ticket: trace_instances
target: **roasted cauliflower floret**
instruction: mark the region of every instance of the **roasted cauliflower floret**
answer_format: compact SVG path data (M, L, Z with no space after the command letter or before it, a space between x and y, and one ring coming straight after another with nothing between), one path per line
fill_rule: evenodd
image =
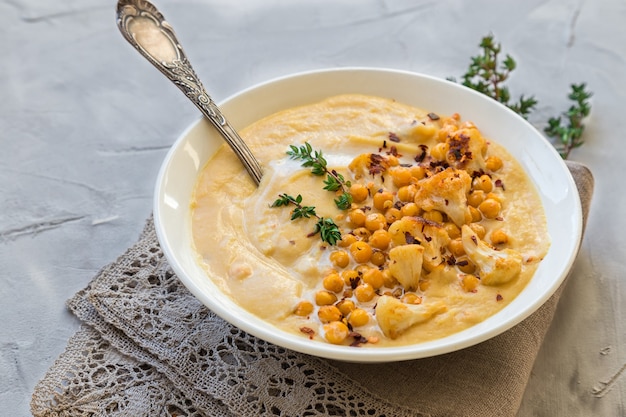
M462 228L462 234L461 238L464 249L471 261L477 266L482 285L499 285L510 281L519 275L522 265L522 257L520 253L510 249L496 250L480 239L476 233L468 226L464 225Z
M472 123L465 123L461 128L448 135L446 141L448 145L448 151L446 157L448 163L454 168L467 170L469 172L477 172L485 170L485 163L484 156L487 150L487 143L478 130Z
M454 222L459 227L471 221L471 215L469 207L467 203L467 195L471 187L472 180L469 174L465 171L448 168L443 171L433 175L420 181L414 200L416 204L426 211L434 210L438 210L446 214L450 220Z
M411 327L417 324L427 321L437 314L446 311L446 306L441 302L436 302L429 304L406 304L392 296L383 295L379 298L377 304L375 311L375 315L379 326L385 335L390 338L394 339Z
M388 232L393 242L397 246L412 244L418 244L424 248L423 255L423 266L429 270L443 262L443 253L448 244L450 239L446 231L440 224L418 217L405 216L391 224L389 227Z
M348 167L356 180L367 178L371 178L377 186L383 187L384 181L383 177L390 165L389 159L382 155L374 153L366 153L358 156L352 160Z
M418 245L413 244L409 245L396 246L389 251L389 271L394 278L407 290L413 290L417 289L421 274L423 259L424 247Z

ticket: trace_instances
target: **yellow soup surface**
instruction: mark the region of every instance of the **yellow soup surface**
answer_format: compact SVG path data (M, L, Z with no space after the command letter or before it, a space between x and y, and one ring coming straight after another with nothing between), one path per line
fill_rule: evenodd
M482 135L478 127L457 115L438 115L385 98L353 94L332 97L315 104L285 110L256 122L240 132L263 166L265 176L257 189L232 151L224 145L200 172L192 204L192 227L195 249L208 276L239 305L277 327L309 339L355 346L385 346L413 344L444 337L479 323L503 308L524 289L551 245L544 212L538 194L520 165L504 148ZM328 172L314 176L311 167L302 167L304 160L287 154L308 145L325 159ZM292 219L296 205L276 206L275 201L285 195L301 199L300 206L314 207L316 217ZM334 246L322 240L315 228L320 218L332 220L341 236ZM333 192L324 189L328 174L342 177L344 188ZM347 209L339 209L334 201L343 196L350 200Z

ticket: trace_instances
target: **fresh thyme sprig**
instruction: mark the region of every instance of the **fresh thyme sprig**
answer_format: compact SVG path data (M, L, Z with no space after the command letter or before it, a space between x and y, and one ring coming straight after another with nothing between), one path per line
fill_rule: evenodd
M533 96L528 97L520 96L517 102L511 102L511 95L508 87L504 84L517 66L516 62L512 56L508 54L500 62L501 45L494 41L494 36L491 34L482 38L480 45L482 49L482 54L470 58L471 62L467 71L463 76L462 84L486 95L505 105L526 119L538 102Z
M577 84L571 85L571 91L568 98L574 102L567 111L557 117L553 117L548 120L548 125L543 131L550 137L556 138L559 142L557 148L562 158L567 159L572 150L581 146L584 142L582 136L585 126L583 122L585 118L589 115L591 108L589 100L593 93L586 90L586 83Z
M327 162L323 155L322 151L314 150L307 141L302 146L298 147L294 145L290 145L290 149L286 152L292 159L305 161L302 164L303 167L311 168L311 173L317 176L321 176L326 175L323 189L334 192L341 190L341 194L334 201L337 207L342 210L347 210L351 205L353 201L352 195L348 192L351 185L350 181L346 181L344 177L335 170L329 170L327 166Z
M332 219L321 217L315 212L315 207L302 205L303 198L299 193L297 197L293 197L285 193L279 195L278 199L273 202L272 207L277 207L293 205L295 206L294 210L292 211L291 220L295 220L301 218L308 218L315 217L317 220L314 230L307 236L313 236L319 233L322 241L326 242L334 246L341 237L341 233L338 227Z
M503 84L517 67L515 60L508 53L503 60L499 63L499 55L502 51L500 44L496 42L492 34L482 38L480 45L483 54L472 57L468 70L463 76L462 84L488 96L505 105L526 119L538 103L534 96L526 97L522 94L517 102L512 102L508 88ZM584 119L590 114L591 106L588 100L593 94L586 90L586 84L571 84L572 91L568 97L575 102L568 110L557 117L550 118L544 132L550 137L556 138L559 142L555 146L563 159L567 159L573 149L579 147L584 143L582 136L584 129ZM455 78L449 76L449 80L456 82Z
M299 218L304 218L317 217L315 207L311 206L304 206L301 204L303 199L300 194L295 198L285 193L279 195L279 199L274 202L271 207L275 207L288 206L292 203L295 207L292 213L291 220L295 220Z

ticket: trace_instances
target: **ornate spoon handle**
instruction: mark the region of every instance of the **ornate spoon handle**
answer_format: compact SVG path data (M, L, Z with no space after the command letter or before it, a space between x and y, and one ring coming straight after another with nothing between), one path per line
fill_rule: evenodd
M207 93L188 60L171 26L165 21L164 17L154 5L145 0L119 0L117 7L117 24L124 38L171 81L179 87L221 134L231 147L244 165L257 186L262 178L262 171L258 162L246 144L226 119L220 110Z

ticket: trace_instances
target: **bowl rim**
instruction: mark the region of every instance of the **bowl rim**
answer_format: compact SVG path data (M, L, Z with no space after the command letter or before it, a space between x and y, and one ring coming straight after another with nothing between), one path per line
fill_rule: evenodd
M203 289L188 276L179 257L169 241L162 218L163 187L168 173L168 169L177 150L193 130L206 121L200 118L185 128L172 145L164 159L158 173L155 188L153 204L155 229L158 241L171 267L185 287L207 307L224 320L244 331L266 341L288 349L325 358L354 362L374 362L378 363L423 358L448 353L474 345L496 336L518 324L532 314L551 297L565 279L572 267L581 244L582 232L582 209L576 185L566 164L546 138L533 126L517 114L503 105L477 92L459 84L433 76L416 72L389 68L357 66L308 70L280 76L252 85L233 94L217 103L221 107L260 89L299 79L345 73L375 74L407 76L420 78L429 82L451 84L469 96L473 95L492 101L489 105L499 107L512 117L520 119L534 135L544 141L552 151L555 161L560 161L560 172L564 175L574 203L572 207L572 235L576 240L572 249L562 264L561 272L535 301L527 305L514 316L503 318L486 330L472 332L480 323L455 334L436 340L436 344L428 342L392 347L369 347L365 346L358 348L334 345L323 342L312 341L280 329L260 319L254 320L246 309L232 301L240 310L238 314L233 314L231 305L207 296ZM462 339L447 343L448 339L461 333L468 335ZM264 322L264 326L259 327L259 322ZM495 314L501 314L506 308Z

